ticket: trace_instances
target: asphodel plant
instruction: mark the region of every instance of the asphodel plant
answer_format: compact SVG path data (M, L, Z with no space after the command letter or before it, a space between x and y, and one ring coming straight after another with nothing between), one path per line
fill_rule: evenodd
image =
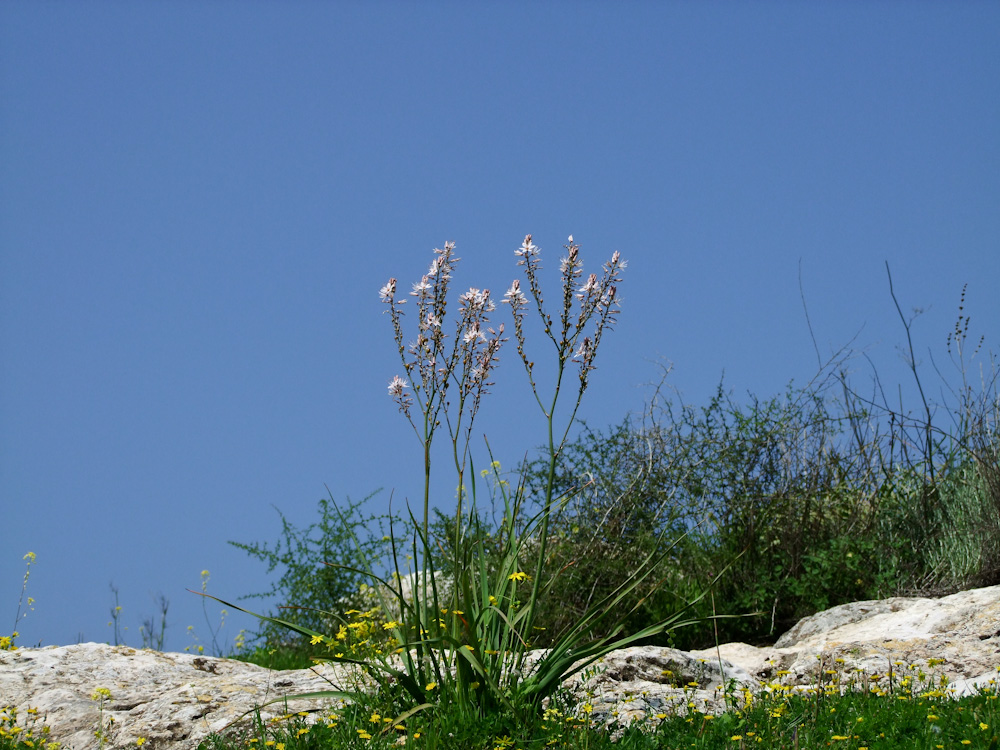
M618 289L626 263L616 250L598 273L585 274L578 246L571 235L560 263L559 313L549 315L542 295L540 249L528 234L515 254L527 285L514 279L501 300L511 311L516 348L541 417L549 468L543 497L526 498L523 480L512 486L498 475L498 462L489 457L502 515L496 529L479 529L476 477L470 447L473 424L490 386L505 339L505 325L490 325L497 306L489 289L471 288L460 296L454 322L449 322L449 288L458 259L452 242L437 250L427 273L402 297L394 277L378 293L390 319L402 370L388 384L388 393L415 432L423 455L422 509L410 510L411 532L404 540L390 532L392 576L377 576L376 561L360 558L352 568L371 577L392 635L387 649L361 660L334 653L329 659L358 665L383 691L382 700L391 695L402 702L397 722L416 712L441 707L477 714L504 710L515 720L537 715L544 701L568 678L609 652L684 624L685 610L634 633L625 634L622 624L631 613L636 589L646 587L673 545L661 544L614 592L595 604L570 629L555 635L548 650L533 651L539 605L558 576L546 557L551 513L570 498L554 493L557 463L590 381L602 338L613 327L622 304ZM442 545L431 534L432 445L442 427L447 434L458 488L447 577L443 576ZM532 314L555 349L553 381L545 386L528 351L527 332ZM266 618L337 650L336 638L272 618ZM576 393L564 425L557 426L554 414L565 393ZM416 338L408 341L404 329L406 305L412 302ZM367 701L367 693L333 690L328 695ZM608 636L592 639L591 632L608 632Z

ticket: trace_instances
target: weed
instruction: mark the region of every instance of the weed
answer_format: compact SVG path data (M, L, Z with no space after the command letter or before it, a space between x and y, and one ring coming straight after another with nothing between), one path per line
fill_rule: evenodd
M0 636L0 650L17 650L16 640L19 635L18 628L20 623L34 607L35 601L32 597L28 597L25 601L25 595L31 571L31 566L36 562L36 556L34 552L28 551L23 558L26 562L26 569L22 583L22 588L19 595L18 604L15 616L14 625L10 636ZM27 611L21 612L25 607L27 607Z

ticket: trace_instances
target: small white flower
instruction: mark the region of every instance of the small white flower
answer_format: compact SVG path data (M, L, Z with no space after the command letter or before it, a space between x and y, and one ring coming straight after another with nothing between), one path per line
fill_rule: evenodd
M426 336L422 333L420 333L415 341L409 344L409 350L413 355L418 355L422 349L426 349L428 342Z
M424 276L420 281L413 284L413 291L409 294L422 298L426 297L431 288L431 286L428 281L428 277Z
M480 290L477 288L470 288L469 291L460 296L461 309L464 311L468 309L479 310L485 312L491 312L495 309L495 305L490 298L490 294L489 290Z
M471 344L480 341L486 341L486 336L481 330L478 322L470 326L463 339L466 344Z
M505 294L503 301L518 306L526 303L526 298L520 288L520 281L515 279Z
M390 383L388 387L389 396L398 397L403 395L403 390L409 387L405 380L399 376L397 374Z
M433 259L428 272L428 276L432 277L437 276L443 280L451 279L452 264L459 259L452 257L452 252L455 246L454 242L446 242L443 250L435 248L436 257Z
M600 286L597 280L596 274L590 274L586 283L578 291L578 295L582 300L582 296L596 292L600 293Z
M428 329L434 327L440 328L441 324L441 320L437 316L430 312L427 316L425 327Z
M525 257L537 255L539 251L538 247L532 243L532 235L527 234L520 248L514 252L516 256Z
M395 293L396 285L396 279L391 277L388 283L387 283L381 288L379 293L380 297L383 302L392 302Z

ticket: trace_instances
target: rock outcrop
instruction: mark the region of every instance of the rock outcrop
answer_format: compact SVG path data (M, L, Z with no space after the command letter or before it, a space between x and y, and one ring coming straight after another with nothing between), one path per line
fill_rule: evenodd
M233 660L86 643L75 645L0 651L0 708L13 704L23 716L29 707L37 708L51 729L50 741L60 741L64 750L89 750L98 746L94 732L104 731L104 748L136 747L137 740L144 738L143 747L155 750L196 748L204 737L222 730L254 708L282 696L351 687L345 668L328 664L305 670L275 671ZM314 700L274 704L259 711L263 720L291 712L321 707L325 702Z
M758 691L775 681L804 688L834 682L861 685L884 684L907 673L947 678L949 689L957 696L979 689L997 678L1000 661L1000 585L935 599L900 598L843 605L804 619L768 649L733 643L696 653L656 647L631 647L615 652L565 683L575 696L591 705L593 719L622 721L685 710L692 704L708 714L724 710L724 686ZM95 746L94 731L103 729L106 748L134 747L141 737L152 750L190 750L211 733L221 731L254 707L284 696L333 689L352 689L355 680L347 668L325 664L309 670L275 671L231 660L91 644L0 652L0 706L36 707L51 729L51 740L61 741L65 750L87 750ZM330 704L328 699L273 704L259 711L262 719ZM111 694L101 702L99 687Z
M895 598L841 605L803 619L779 639L773 648L755 648L742 644L726 644L717 649L722 658L739 664L761 680L770 680L780 671L787 671L786 684L804 685L815 684L820 670L833 669L841 674L878 675L887 679L889 672L901 666L934 664L933 673L948 680L954 693L963 694L997 676L1000 665L1000 585L958 593L937 599L919 598ZM714 648L704 654L716 653Z

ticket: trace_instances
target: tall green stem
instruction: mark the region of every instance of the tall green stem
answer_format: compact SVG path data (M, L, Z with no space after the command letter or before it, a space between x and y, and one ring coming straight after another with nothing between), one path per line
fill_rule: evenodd
M429 423L428 408L424 415L424 436L423 440L424 454L424 479L423 526L424 538L427 539L428 529L429 503L430 488L431 458L432 427Z
M540 537L538 558L532 583L532 592L530 602L530 609L525 630L525 636L530 637L535 617L536 606L545 562L545 556L547 551L548 529L551 511L552 496L554 491L557 456L553 428L555 409L560 394L561 382L564 371L566 358L561 353L558 369L554 395L547 415L549 462L548 473L541 524L539 529Z

